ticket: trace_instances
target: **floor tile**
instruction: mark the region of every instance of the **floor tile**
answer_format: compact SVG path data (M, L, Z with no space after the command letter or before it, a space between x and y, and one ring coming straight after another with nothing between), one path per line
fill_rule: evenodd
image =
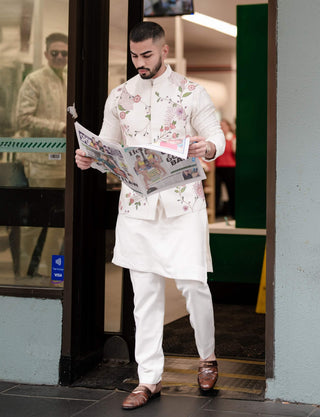
M27 385L18 385L9 390L4 394L9 395L28 396L33 397L50 397L70 399L93 400L91 401L99 400L104 397L111 393L112 391L96 389L72 388L68 387L56 386L47 386Z
M320 417L320 405L316 407L315 405L315 409L314 411L311 415L311 417Z
M130 410L130 417L190 417L196 414L201 407L208 401L204 399L194 398L186 398L179 396L172 396L162 395L161 397L153 400L145 406L135 410ZM106 400L103 400L85 410L84 412L80 412L76 417L128 417L128 410L123 410L121 407L122 402L128 393L116 392Z
M214 393L216 397L185 394L181 392L176 394L164 392L161 397L151 401L147 406L129 412L121 408L122 401L128 393L118 390L111 390L71 387L26 385L0 382L0 417L130 417L158 417L320 417L320 408L312 405L280 403L282 402L232 400L220 397L219 393Z
M242 413L226 411L218 411L210 410L212 411L206 410L198 410L195 414L190 417L263 417L259 414L258 416L256 413ZM272 417L280 417L275 415Z
M2 395L0 397L0 416L3 417L71 417L76 413L88 407L93 402L78 400L53 399L45 398L25 397Z
M4 381L0 381L0 393L18 385L17 383L8 382Z
M257 414L256 412L252 413L245 412L245 413L240 412L222 411L213 411L199 410L201 411L197 411L193 416L190 417L271 417L269 416L276 417L285 417L285 416L277 414ZM294 417L294 415L291 416Z
M263 402L251 401L236 401L225 399L220 399L216 398L211 400L205 405L204 410L211 411L221 411L228 412L226 411L241 413L249 413L257 415L276 416L301 417L307 417L313 410L314 412L314 407L310 405L286 404L285 403L268 401Z

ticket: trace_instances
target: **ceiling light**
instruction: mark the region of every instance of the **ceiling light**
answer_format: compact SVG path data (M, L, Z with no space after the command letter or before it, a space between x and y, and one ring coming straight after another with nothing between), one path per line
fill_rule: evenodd
M196 12L194 14L190 15L184 15L183 14L182 19L210 28L228 35L233 37L237 37L237 26L233 25L221 20Z

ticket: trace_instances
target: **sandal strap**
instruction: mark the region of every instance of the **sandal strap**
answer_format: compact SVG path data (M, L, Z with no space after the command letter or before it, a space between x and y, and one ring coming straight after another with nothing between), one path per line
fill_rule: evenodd
M203 367L217 367L218 365L217 361L215 360L213 361L200 361L200 365L198 365L202 368Z
M149 399L150 397L151 399L152 394L149 388L145 386L141 385L139 385L132 391L132 395L133 394L145 393Z

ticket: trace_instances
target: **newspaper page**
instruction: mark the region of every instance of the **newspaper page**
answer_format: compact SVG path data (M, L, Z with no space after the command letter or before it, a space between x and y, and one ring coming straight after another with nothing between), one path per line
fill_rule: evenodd
M115 142L105 141L82 126L77 122L75 122L75 128L80 148L86 152L87 156L95 160L91 166L96 169L102 172L111 172L134 191L143 195L148 195L181 185L201 180L206 178L204 171L198 158L182 158L181 155L187 155L189 143L187 139L183 144L165 146L166 142L159 144L146 144L139 146L129 147L125 147Z

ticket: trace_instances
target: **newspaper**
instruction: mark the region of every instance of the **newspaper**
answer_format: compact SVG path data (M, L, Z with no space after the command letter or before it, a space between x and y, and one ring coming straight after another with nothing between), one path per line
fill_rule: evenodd
M102 172L110 172L116 176L124 183L134 191L145 196L177 186L205 179L206 177L200 162L198 158L187 158L189 143L189 137L177 143L160 141L155 143L131 147L125 147L117 143L106 141L89 131L76 121L75 128L80 148L85 151L87 156L94 159L92 167Z

